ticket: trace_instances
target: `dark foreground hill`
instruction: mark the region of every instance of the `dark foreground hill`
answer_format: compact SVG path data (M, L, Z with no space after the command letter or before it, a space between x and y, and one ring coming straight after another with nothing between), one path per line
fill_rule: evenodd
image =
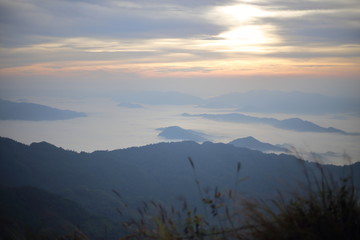
M116 208L121 208L123 203L112 191L116 190L125 202L135 209L144 201L151 200L156 200L166 204L176 204L180 195L195 203L199 198L198 190L195 182L194 173L187 159L191 157L195 165L197 177L203 187L217 187L221 189L232 189L237 186L240 195L248 197L259 197L266 199L274 197L278 190L286 193L298 188L298 183L305 180L304 167L310 172L316 172L317 164L303 161L289 155L264 154L258 151L237 147L227 144L216 144L208 142L201 144L193 142L162 143L139 147L110 151L98 151L91 153L68 151L45 142L25 145L6 138L0 138L0 181L3 186L14 187L25 186L33 186L59 195L80 204L88 213L119 220ZM360 163L349 166L323 166L336 178L353 171L355 184L360 185ZM240 184L235 183L236 170L239 163L241 163L240 176L243 180ZM129 211L130 215L136 213Z
M78 204L72 201L59 196L34 187L25 186L25 187L10 188L0 187L0 229L1 227L0 239L15 239L19 240L24 239L54 239L74 237L80 239L109 237L114 239L121 234L121 230L116 222L102 217L98 217L89 213Z

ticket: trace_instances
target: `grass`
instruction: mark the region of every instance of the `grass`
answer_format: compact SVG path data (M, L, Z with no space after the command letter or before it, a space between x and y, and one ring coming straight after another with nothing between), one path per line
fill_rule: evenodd
M193 171L195 182L201 202L201 208L190 207L185 199L180 199L181 207L166 207L159 203L152 201L143 203L143 206L137 209L137 215L122 224L128 231L128 235L119 239L157 239L161 240L184 239L224 239L291 240L302 239L307 240L334 239L351 240L360 239L360 202L351 175L336 180L322 165L318 164L316 169L303 168L307 183L302 188L301 193L293 193L289 199L284 197L280 192L277 198L270 201L248 200L241 199L237 193L238 184L241 180L239 176L242 164L237 163L234 190L221 191L216 187L211 190L203 190L197 175L196 167L192 158L187 158ZM120 194L115 192L121 198Z

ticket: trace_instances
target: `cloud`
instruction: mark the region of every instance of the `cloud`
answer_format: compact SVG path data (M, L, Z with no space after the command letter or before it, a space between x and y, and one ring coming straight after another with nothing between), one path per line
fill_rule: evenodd
M1 45L10 46L14 44L13 40L24 37L28 39L32 36L36 44L36 39L50 37L62 37L121 38L175 38L182 37L186 38L196 35L211 35L217 33L221 27L214 23L209 22L203 18L201 12L207 7L198 3L193 6L188 0L186 5L181 1L170 1L165 4L160 1L67 1L54 0L50 1L35 0L26 2L5 0L0 3L1 16L0 21L3 31L8 36L1 39ZM21 41L15 41L15 44L26 44Z
M259 25L264 23L276 25L278 29L278 33L288 43L292 43L302 45L307 44L320 43L324 45L351 44L359 43L360 35L360 4L355 0L334 0L330 1L271 1L271 6L270 1L262 2L261 7L276 14L270 14L264 18L258 20Z
M336 45L340 45L355 44L359 43L360 35L360 24L354 24L357 20L353 12L342 11L340 14L331 12L307 13L305 17L299 18L289 18L285 19L279 18L268 18L262 19L262 22L270 23L277 26L277 32L283 39L286 44L302 45L315 44L313 43L331 46ZM346 17L343 15L349 15Z
M171 68L168 67L164 68L160 68L155 71L160 72L168 73L181 72L201 72L205 73L207 72L211 72L212 70L211 68L201 67L197 67L179 68Z
M118 1L112 0L97 1L93 0L32 0L28 1L14 0L2 0L0 4L0 74L31 73L46 71L50 74L55 74L54 69L70 72L75 71L114 71L119 69L144 76L175 75L181 76L195 74L239 75L256 74L319 74L314 66L322 66L328 74L339 73L358 74L357 67L360 50L359 42L360 36L360 8L354 0L307 1L277 0L238 1L216 0L171 0L167 1L151 0ZM304 59L312 60L305 63Z
M250 2L255 5L269 8L273 10L297 11L301 11L322 10L336 10L344 8L355 9L359 8L359 4L357 0L326 0L328 1L320 0L304 0L300 1L294 0L256 0Z

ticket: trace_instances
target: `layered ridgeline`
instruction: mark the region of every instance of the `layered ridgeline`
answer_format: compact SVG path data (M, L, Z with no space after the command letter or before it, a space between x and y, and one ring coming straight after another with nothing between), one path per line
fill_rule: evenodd
M341 114L352 113L357 115L360 113L359 102L360 98L329 96L315 93L297 92L299 91L291 92L260 90L245 92L236 92L205 99L199 98L188 94L177 92L148 91L142 92L123 93L113 98L122 104L118 106L125 107L138 107L139 104L152 105L196 105L205 108L230 108L235 109L239 112L276 113L301 114Z
M256 117L239 113L215 114L193 114L183 113L182 116L187 117L200 117L206 119L217 121L226 122L231 122L247 124L259 124L268 125L279 129L288 130L299 132L304 132L327 133L333 133L346 135L359 136L360 133L354 132L348 132L332 127L323 127L309 121L304 120L299 118L292 118L280 120L275 118L261 117Z
M45 121L64 120L87 116L85 113L68 110L59 109L39 104L24 102L14 102L0 99L0 120L15 120L38 121Z
M237 190L241 196L251 197L272 198L280 191L284 193L289 192L298 187L298 182L304 180L304 167L313 171L317 168L316 164L299 160L293 156L282 154L266 154L258 151L236 147L230 144L216 144L209 142L201 144L193 142L162 143L139 147L110 151L98 151L91 153L68 151L45 142L25 145L6 138L0 138L0 181L3 188L27 186L32 186L57 195L69 200L80 206L89 214L116 220L120 220L127 216L137 214L136 209L144 201L152 200L161 201L164 205L177 204L179 195L185 198L191 203L196 203L199 198L199 194L195 179L193 170L187 159L191 157L195 165L197 177L203 187L218 187L218 189L230 189ZM360 182L360 162L351 166L324 166L336 178L352 170L354 174L354 181L358 186ZM236 183L237 166L241 166L240 173L241 183ZM135 211L124 212L124 202L128 204ZM117 207L123 212L123 218L117 213ZM114 194L113 189L119 194ZM117 196L122 195L122 200Z
M198 142L203 142L208 141L208 135L197 131L186 129L176 126L171 126L169 127L161 128L157 128L156 130L161 132L157 136L170 140L186 140Z
M206 101L203 105L203 107L217 108L236 108L241 112L275 113L304 114L317 114L352 113L360 114L359 102L359 98L331 96L314 93L309 93L296 91L290 92L262 90L255 90L253 91L239 93L239 92L230 93L208 99Z
M236 139L228 143L238 147L248 148L250 149L257 150L263 152L290 152L290 149L288 149L281 145L274 145L269 143L265 143L258 140L253 137L250 136L248 137Z

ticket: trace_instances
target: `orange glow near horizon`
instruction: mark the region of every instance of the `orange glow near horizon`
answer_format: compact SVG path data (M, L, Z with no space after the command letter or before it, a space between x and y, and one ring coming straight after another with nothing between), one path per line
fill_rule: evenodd
M360 71L357 63L360 59L356 59L352 64L341 59L322 59L315 61L304 61L274 58L246 58L242 60L234 59L224 59L204 61L175 62L141 63L133 63L127 64L122 61L118 62L114 61L89 61L40 63L24 66L5 68L0 69L0 76L69 76L83 74L87 75L92 72L102 71L114 74L130 73L142 78L154 78L175 77L179 78L186 77L207 77L262 75L287 75L291 76L296 75L329 76L360 76Z

